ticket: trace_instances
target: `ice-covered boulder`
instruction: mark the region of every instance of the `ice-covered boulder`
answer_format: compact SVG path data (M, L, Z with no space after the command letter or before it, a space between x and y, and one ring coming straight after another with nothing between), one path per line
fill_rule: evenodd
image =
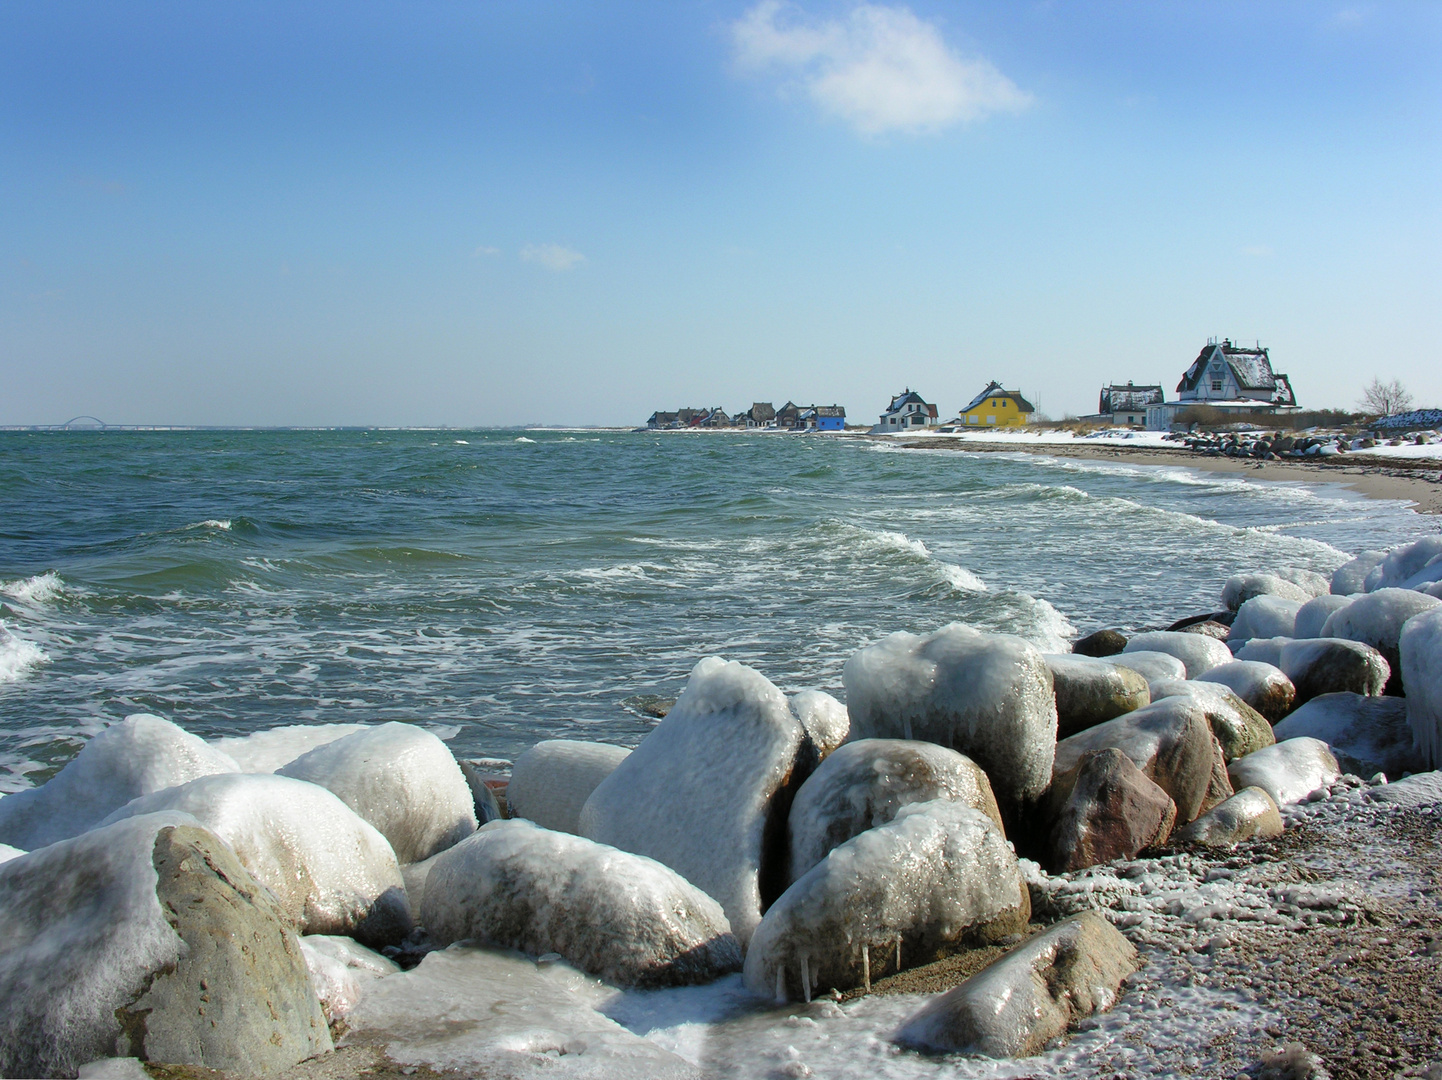
M1146 848L1165 842L1176 819L1176 806L1166 792L1140 771L1120 749L1111 747L1089 752L1080 759L1071 792L1056 817L1051 834L1052 863L1059 874L1118 859L1131 859Z
M1314 792L1328 787L1340 777L1341 773L1336 760L1324 742L1314 738L1301 737L1286 740L1231 762L1228 771L1233 785L1238 791L1253 786L1263 788L1279 807L1302 801Z
M1289 637L1278 637L1274 638L1253 638L1243 642L1228 642L1235 659L1240 660L1266 663L1279 668L1281 652L1285 646L1296 639Z
M1365 591L1370 593L1389 588L1411 588L1406 583L1442 553L1442 536L1434 535L1390 550L1380 562L1367 574L1364 584Z
M1244 641L1254 638L1268 638L1282 636L1295 637L1295 621L1298 613L1304 605L1296 600L1268 595L1260 595L1248 600L1241 605L1230 629L1228 641Z
M1348 596L1329 594L1317 597L1303 605L1296 613L1293 632L1290 636L1299 639L1310 639L1320 637L1324 626L1331 614L1350 603L1352 598Z
M866 984L871 977L931 962L966 948L995 943L1025 929L1030 915L1029 893L1009 845L993 821L977 810L947 799L904 806L891 821L861 833L836 848L795 883L769 909L751 939L744 967L744 983L754 993L809 1000L813 989L846 989Z
M764 904L783 890L788 866L785 853L786 815L792 794L816 764L818 753L781 692L758 672L741 664L710 657L695 665L684 691L666 717L590 795L580 815L581 836L657 860L718 901L743 947L760 919Z
M1347 692L1376 696L1382 694L1390 680L1392 667L1383 655L1370 645L1340 638L1318 638L1289 642L1280 650L1276 664L1292 682L1296 691L1294 707L1323 694Z
M187 813L229 845L249 872L275 895L282 909L306 933L347 934L371 945L393 944L412 929L401 874L390 845L381 834L327 789L300 780L268 774L211 775L131 801L109 818L106 823L168 810Z
M925 637L899 632L852 655L843 671L853 738L899 738L932 741L967 755L986 771L998 801L1006 807L1037 798L1047 788L1058 721L1051 676L1041 653L1032 644L1012 635L984 634L961 624L951 624Z
M798 879L824 858L829 851L860 833L891 821L904 805L948 798L983 812L1001 828L1001 818L988 779L979 766L964 755L934 743L883 739L867 739L846 744L830 755L800 787L791 806L789 818L790 846L790 883Z
M279 769L276 774L306 781L328 789L387 838L399 862L418 862L447 848L476 830L477 823L470 789L452 753L437 736L411 724L392 722L361 730L313 749Z
M1330 576L1306 569L1293 567L1280 569L1273 571L1274 575L1297 586L1311 598L1328 594L1330 590Z
M1271 596L1303 603L1312 597L1306 589L1275 574L1259 573L1246 573L1232 576L1225 581L1222 592L1222 604L1231 611L1238 611L1245 602L1257 596Z
M1109 657L1108 661L1118 667L1122 667L1136 672L1149 682L1166 679L1186 679L1186 665L1178 658L1168 653L1144 650L1130 652L1125 652Z
M1082 759L1088 752L1113 747L1121 750L1148 777L1170 796L1177 807L1177 821L1185 823L1197 817L1210 784L1213 759L1213 734L1205 711L1187 697L1166 698L1057 742L1051 798L1054 808L1060 808L1070 796Z
M950 991L936 997L901 1026L894 1039L902 1045L929 1052L975 1054L995 1058L1023 1057L1037 1054L1087 1016L1110 1010L1120 996L1123 981L1139 968L1136 948L1099 914L1087 910L1038 933Z
M829 694L818 690L806 690L793 695L790 700L791 707L817 749L820 758L824 759L848 740L850 721L846 706Z
M309 751L365 729L367 725L356 723L331 723L311 725L290 725L261 730L241 736L227 736L211 740L209 745L234 759L242 773L272 773Z
M493 822L436 860L427 879L420 920L439 945L468 938L537 955L556 953L577 967L616 985L647 988L705 983L740 967L742 953L719 904L673 871L656 861L521 820Z
M170 722L150 714L134 714L93 737L69 763L46 784L0 798L0 842L26 850L34 850L85 831L134 798L171 787L205 775L238 772L236 761Z
M1390 778L1427 768L1426 763L1414 744L1413 733L1407 718L1409 700L1390 697L1367 696L1343 692L1316 696L1276 725L1274 732L1278 740L1305 737L1320 739L1328 744L1343 771L1366 778L1381 772Z
M1416 590L1426 595L1431 596L1435 598L1442 599L1442 581L1438 581L1423 587L1419 586Z
M9 845L0 844L0 864L27 853L23 850Z
M1058 718L1058 737L1063 737L1148 704L1150 699L1146 678L1136 671L1104 660L1069 654L1045 654L1044 659L1052 675Z
M1426 592L1430 595L1435 595L1431 590L1442 583L1442 554L1433 557L1423 568L1402 582L1399 587L1416 591Z
M1243 788L1175 834L1178 840L1208 847L1232 847L1246 839L1279 835L1283 832L1283 823L1276 803L1265 789L1255 786Z
M348 1016L374 981L385 976L398 973L401 969L395 962L347 937L327 935L309 935L298 939L314 989L329 1022L333 1024Z
M1413 808L1424 806L1434 806L1442 802L1442 772L1430 771L1412 775L1396 782L1375 787L1368 794L1368 800L1399 806Z
M512 817L528 819L545 828L574 834L578 833L580 812L592 792L631 753L627 748L573 740L548 740L533 745L516 759L507 789L507 797Z
M1236 696L1273 724L1286 715L1292 708L1296 694L1295 686L1279 668L1271 664L1257 661L1237 660L1206 671L1197 681L1220 684L1232 690Z
M1198 680L1173 680L1150 684L1154 701L1177 697L1188 698L1203 711L1222 750L1224 762L1243 756L1274 742L1271 725L1262 715L1246 703L1226 685Z
M246 1076L276 1072L332 1047L329 1032L289 919L221 841L181 813L136 816L56 843L0 866L0 1069L4 1076L73 1076L83 1063L115 1055L202 1066Z
M1210 636L1169 631L1156 631L1137 635L1130 639L1123 655L1141 651L1166 653L1182 661L1186 668L1186 678L1193 679L1205 671L1220 664L1230 662L1233 658L1226 644Z
M1392 669L1392 677L1387 688L1387 693L1400 694L1401 684L1398 645L1402 627L1413 616L1442 605L1442 600L1411 590L1395 588L1382 588L1354 599L1350 604L1332 614L1324 625L1322 637L1357 641L1371 646L1379 651Z
M1406 689L1407 717L1423 767L1442 765L1442 607L1436 607L1415 616L1406 623L1399 638L1399 647L1402 681Z
M1073 643L1072 654L1100 658L1112 656L1124 650L1127 640L1125 635L1114 629L1102 629L1089 634Z
M1348 596L1364 592L1367 575L1385 559L1387 552L1379 550L1367 550L1360 553L1350 561L1334 571L1330 585L1330 593L1337 595Z

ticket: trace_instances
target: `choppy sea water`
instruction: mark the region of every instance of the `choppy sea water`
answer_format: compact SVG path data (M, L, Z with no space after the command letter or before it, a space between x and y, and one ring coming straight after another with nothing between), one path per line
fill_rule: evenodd
M510 758L541 737L577 737L635 745L652 726L621 703L636 693L676 694L696 659L712 653L753 664L787 692L813 686L841 695L840 669L852 651L893 630L927 631L952 620L1025 635L1047 648L1096 627L1158 625L1214 607L1224 577L1241 570L1289 565L1329 571L1358 549L1394 544L1437 529L1401 504L1364 499L1331 485L1261 484L1226 475L1012 454L909 451L862 439L734 434L379 431L0 433L0 792L42 781L105 724L137 711L157 712L206 737L296 723L420 719L461 754Z

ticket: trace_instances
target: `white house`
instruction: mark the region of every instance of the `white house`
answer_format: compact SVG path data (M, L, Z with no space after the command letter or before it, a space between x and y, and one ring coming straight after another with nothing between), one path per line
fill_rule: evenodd
M908 388L892 399L887 411L881 415L879 423L871 429L871 433L884 433L897 432L936 425L938 416L937 406L926 402L916 393Z
M1210 340L1183 376L1177 387L1178 399L1173 402L1147 405L1147 427L1152 430L1168 430L1181 412L1192 406L1207 405L1235 420L1269 416L1280 411L1296 409L1296 401L1288 376L1272 370L1268 350L1261 347L1246 349L1225 338L1220 344Z

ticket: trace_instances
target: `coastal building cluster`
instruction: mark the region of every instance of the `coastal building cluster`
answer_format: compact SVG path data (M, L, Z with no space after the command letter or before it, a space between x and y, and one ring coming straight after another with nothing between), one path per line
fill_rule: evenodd
M839 431L845 428L846 410L840 405L799 405L790 400L778 410L769 402L756 402L747 410L730 415L720 406L709 408L682 408L672 412L656 411L647 419L646 428L654 430L666 430L734 428L788 431Z

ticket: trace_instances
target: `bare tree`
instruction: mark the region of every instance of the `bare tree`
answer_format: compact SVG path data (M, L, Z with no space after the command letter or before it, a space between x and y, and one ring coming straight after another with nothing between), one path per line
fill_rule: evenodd
M1385 417L1404 412L1411 408L1413 397L1396 378L1389 383L1383 382L1375 376L1371 383L1366 387L1359 403L1363 411L1369 414Z

